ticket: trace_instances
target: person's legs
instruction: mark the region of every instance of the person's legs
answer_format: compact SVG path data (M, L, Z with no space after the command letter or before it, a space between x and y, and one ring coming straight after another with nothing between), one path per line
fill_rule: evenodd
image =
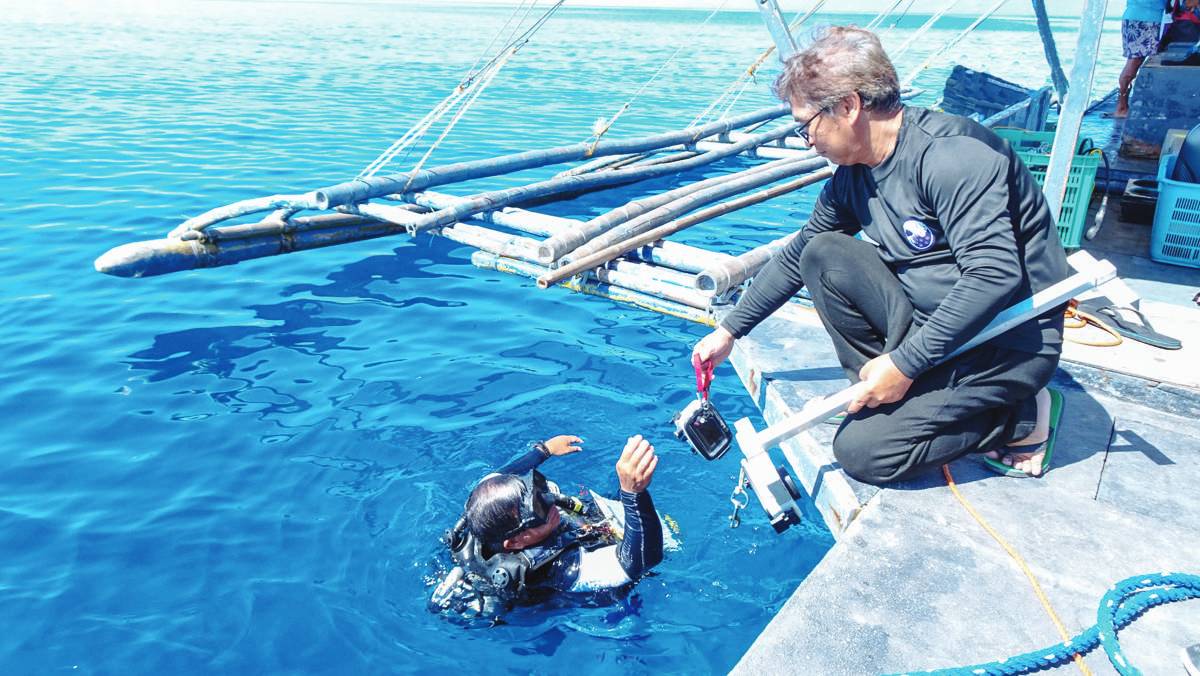
M1057 365L1058 356L1041 356L982 346L918 376L904 400L847 416L834 441L834 455L847 473L860 481L876 484L908 478L929 467L942 465L969 453L980 453L1034 434L1039 416L1034 395L1048 383Z
M1143 57L1128 58L1125 66L1119 76L1118 100L1114 116L1120 118L1127 117L1129 109L1129 97L1133 82L1141 66L1145 59L1144 55Z
M966 453L988 451L1017 439L1030 438L1037 433L1037 407L1033 396L1049 381L1058 359L984 347L973 350L918 377L904 400L848 416L834 441L834 453L848 475L869 483L881 483L906 477L926 467L943 464ZM822 233L806 244L800 263L801 274L848 378L857 383L859 370L868 360L896 349L911 332L913 309L896 276L879 258L875 246L840 233Z
M1120 118L1127 117L1129 110L1129 99L1133 82L1144 60L1157 52L1160 26L1156 23L1152 22L1122 20L1122 41L1123 55L1128 59L1119 77L1118 100L1114 116Z
M839 360L851 382L857 382L859 369L871 359L899 347L911 329L913 308L894 273L883 263L873 245L840 233L824 233L816 236L805 245L800 262L800 271L821 320L830 336Z

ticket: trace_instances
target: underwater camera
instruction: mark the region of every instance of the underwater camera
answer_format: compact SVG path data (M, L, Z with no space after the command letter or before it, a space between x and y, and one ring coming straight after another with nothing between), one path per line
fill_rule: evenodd
M671 420L675 426L675 436L687 442L695 452L709 461L719 459L728 451L732 443L732 434L727 424L708 398L704 397L692 401Z

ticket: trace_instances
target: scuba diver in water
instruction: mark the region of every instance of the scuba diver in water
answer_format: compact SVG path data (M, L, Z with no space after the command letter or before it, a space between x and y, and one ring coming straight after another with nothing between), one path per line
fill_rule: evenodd
M481 480L473 489L461 518L444 537L456 564L433 593L430 609L495 617L515 603L533 603L556 592L595 592L628 586L663 559L663 526L647 490L658 462L653 446L639 435L629 438L615 467L620 485L620 503L592 494L585 498L564 495L536 469L547 459L580 451L582 439L564 434L534 445L533 449Z

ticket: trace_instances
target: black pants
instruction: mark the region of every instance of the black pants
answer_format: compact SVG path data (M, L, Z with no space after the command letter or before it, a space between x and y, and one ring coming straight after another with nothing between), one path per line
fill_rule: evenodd
M876 484L907 478L929 467L939 466L968 453L982 453L1030 435L1036 423L1035 394L1049 382L1058 364L1059 355L1034 355L984 344L919 375L902 400L849 415L835 437L832 451L845 472L860 481ZM858 372L868 360L896 349L914 328L912 324L913 308L894 273L882 262L873 245L839 233L823 233L813 238L805 247L800 261L801 273L819 315L832 340L839 359L851 382L859 382Z

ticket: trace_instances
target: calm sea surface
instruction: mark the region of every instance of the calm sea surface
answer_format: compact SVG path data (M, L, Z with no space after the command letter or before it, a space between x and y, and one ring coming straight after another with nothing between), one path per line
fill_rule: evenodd
M509 14L509 10L318 2L76 3L0 3L0 365L0 673L376 673L487 666L490 671L723 671L731 667L833 541L816 518L778 538L755 510L738 531L726 527L735 460L704 464L670 436L666 420L692 395L687 353L704 328L471 267L467 249L427 237L397 237L212 270L135 281L95 274L92 260L115 244L161 236L186 217L237 199L311 189L350 178L449 91ZM654 439L663 458L651 489L658 506L678 523L683 547L616 605L518 612L496 628L463 627L425 612L429 587L446 564L437 537L454 519L473 481L535 440L570 432L586 438L585 453L548 463L547 473L564 483L615 492L612 465L626 436L641 432ZM520 53L433 158L442 163L583 140L594 118L610 115L683 43L687 48L609 133L613 138L684 126L754 59L767 37L755 14L724 14L701 27L706 12L566 9ZM1038 87L1047 79L1031 21L990 21L916 81L936 91L953 60ZM809 211L812 195L804 193L689 231L687 240L737 252L793 229ZM584 217L673 182L663 181L544 208L549 212ZM715 397L730 420L754 413L730 369L719 373ZM1121 61L1116 24L1110 22L1096 89L1111 88ZM970 20L954 18L897 61L914 65ZM738 110L768 103L769 67ZM897 47L923 17L907 17L884 36ZM1067 63L1075 40L1068 20L1055 21ZM515 178L495 178L472 187L512 185Z

